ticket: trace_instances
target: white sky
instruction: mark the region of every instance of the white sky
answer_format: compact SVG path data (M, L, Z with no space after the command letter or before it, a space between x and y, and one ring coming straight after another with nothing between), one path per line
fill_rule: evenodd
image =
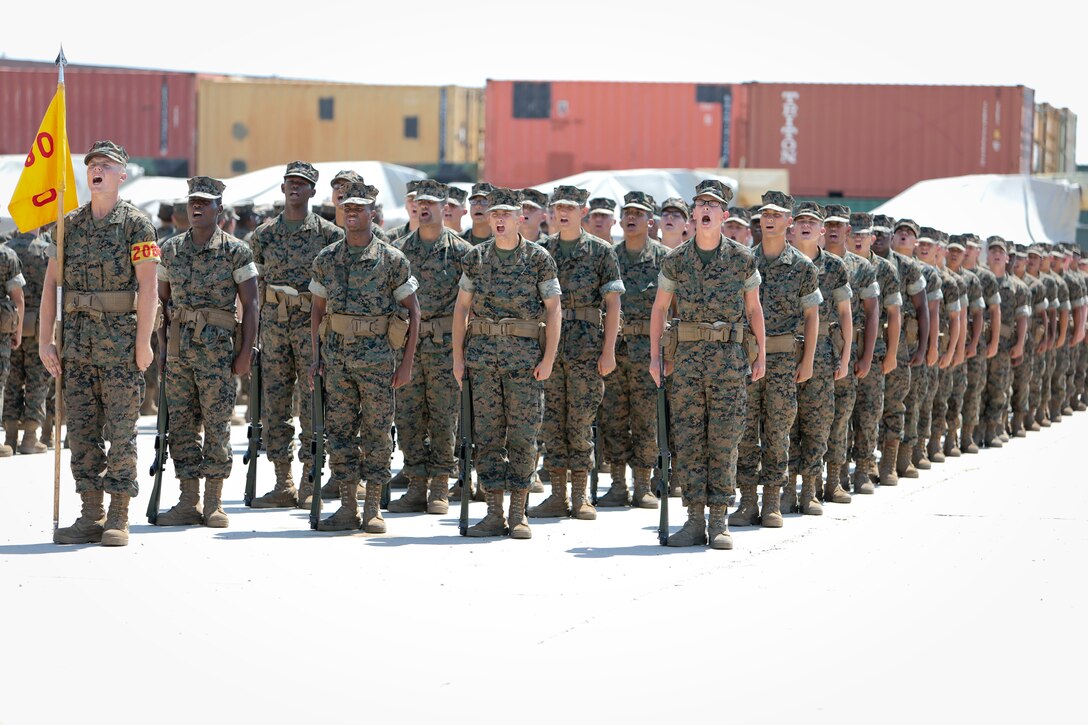
M1036 90L1036 100L1079 113L1078 163L1088 163L1088 89L1079 37L1088 20L1088 3L1044 0L1013 4L918 0L907 3L851 2L679 2L556 0L533 3L419 0L411 3L325 0L309 4L230 2L219 5L117 1L92 3L63 0L47 15L58 18L56 35L34 29L49 27L38 5L11 2L3 13L0 54L19 59L52 60L61 41L72 63L390 84L483 85L486 79L572 79L697 82L787 82L1024 85Z

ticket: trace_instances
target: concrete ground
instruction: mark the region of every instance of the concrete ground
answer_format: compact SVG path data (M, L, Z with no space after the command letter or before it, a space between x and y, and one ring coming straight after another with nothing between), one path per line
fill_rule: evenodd
M1088 491L1082 448L1088 438L1088 413L998 449L947 461L913 481L825 509L824 517L788 516L783 530L735 529L733 552L659 547L655 535L657 511L601 510L598 521L532 521L532 541L464 539L457 535L456 505L447 516L387 515L388 535L314 533L303 511L256 511L242 507L244 428L235 428L236 465L226 490L230 529L156 529L145 522L154 420L141 419L141 497L133 503L132 544L124 549L51 545L52 454L0 460L0 610L6 627L0 659L0 723L332 722L380 717L392 722L695 722L722 722L754 716L772 722L799 716L815 722L1080 721L1086 632L1085 560L1088 555ZM79 508L67 468L62 483L62 525L71 524ZM272 487L272 466L262 457L260 493ZM163 509L177 501L172 479L162 498ZM678 529L685 515L674 498L671 521ZM474 521L485 513L479 502L471 506Z

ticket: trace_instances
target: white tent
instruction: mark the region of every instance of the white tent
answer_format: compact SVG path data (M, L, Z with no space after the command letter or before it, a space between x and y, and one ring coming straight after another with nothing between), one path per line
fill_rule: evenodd
M1080 189L1076 184L1021 175L975 175L921 181L872 211L900 218L910 217L920 224L952 233L974 233L984 238L995 234L1018 243L1041 242L1051 244L1075 239L1080 206Z
M670 197L678 197L689 201L693 196L696 185L702 180L711 178L720 180L736 194L738 187L737 181L731 177L709 173L702 173L687 169L634 169L614 171L588 171L532 187L549 194L558 185L570 185L589 190L591 198L601 196L611 198L620 203L627 192L637 190L649 194L659 203Z

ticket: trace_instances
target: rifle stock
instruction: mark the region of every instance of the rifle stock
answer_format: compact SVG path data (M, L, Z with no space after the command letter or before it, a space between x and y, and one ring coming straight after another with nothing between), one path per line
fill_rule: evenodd
M164 359L159 378L157 430L155 442L155 457L150 468L150 473L154 478L154 484L150 495L146 514L149 523L155 525L160 504L162 477L163 470L168 453L169 423L169 415L166 391L166 363Z
M668 403L665 382L664 350L662 346L659 359L660 383L657 389L657 425L659 481L658 494L660 501L658 534L659 544L666 545L669 532L669 524L668 505L671 453L669 449L668 430Z
M458 485L461 491L459 518L459 532L461 536L467 536L469 515L469 502L472 496L471 489L472 454L472 416L471 387L466 370L462 383L460 394L460 418L459 422L460 436L460 464Z
M254 351L251 372L249 408L250 421L247 434L248 440L248 448L243 457L243 464L248 466L244 499L244 503L248 508L256 496L257 457L258 459L262 433L262 413L263 403L262 392L263 388L261 351L257 347Z
M323 375L317 374L314 380L314 389L312 395L312 406L311 417L312 429L311 452L311 476L313 487L313 493L310 511L309 520L311 529L317 530L322 508L321 494L322 476L325 459L324 391L324 380Z

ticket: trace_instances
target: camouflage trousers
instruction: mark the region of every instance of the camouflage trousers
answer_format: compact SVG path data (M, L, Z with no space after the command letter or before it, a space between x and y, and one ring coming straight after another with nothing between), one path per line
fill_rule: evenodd
M0 335L0 368L0 414L6 415L6 411L5 400L7 392L7 383L9 376L11 367L12 349L11 350L12 338L8 335ZM4 420L8 420L5 416Z
M734 380L707 366L694 364L678 364L667 380L670 446L674 453L672 458L673 484L682 487L684 506L699 504L714 506L726 505L734 491L738 468L738 448L744 429L749 386L742 378ZM782 461L784 479L786 459L783 454Z
M962 425L974 428L979 425L982 395L986 385L988 363L984 344L980 343L979 350L976 355L965 363L966 371L966 387L964 394L962 413Z
M910 368L910 383L908 393L905 402L904 434L902 443L909 451L917 444L920 429L919 425L921 408L925 398L928 386L928 367L923 364Z
M873 362L867 375L863 378L857 379L857 391L851 421L851 428L853 432L853 442L849 456L857 463L858 467L865 467L875 459L875 450L878 445L878 427L884 407L885 385L885 377L882 370L882 356L874 355Z
M1051 409L1056 409L1060 410L1064 406L1064 402L1066 398L1066 373L1068 362L1068 347L1062 347L1054 351L1054 367L1052 375L1050 405Z
M448 477L456 472L455 452L459 414L459 388L453 375L452 348L435 351L422 352L417 347L411 382L396 391L395 412L398 444L404 455L404 473L415 478Z
M170 453L178 479L227 479L231 472L233 459L230 438L230 418L233 412L235 397L234 377L231 368L233 360L233 342L228 332L207 326L200 340L194 340L190 328L182 328L179 343L179 356L167 360L166 393L169 411ZM202 442L199 433L202 425L204 430Z
M884 378L883 405L881 420L884 440L893 440L902 441L904 437L907 400L908 402L912 378L912 369L909 364L909 358L904 359L901 355L897 360L897 367ZM874 360L873 368L877 366Z
M940 369L935 366L936 377L934 395L931 410L931 416L928 439L939 439L948 428L948 412L950 408L950 402L954 373L954 369L950 364L948 368Z
M605 380L605 394L599 419L603 452L602 457L615 465L628 465L634 468L653 468L657 463L656 386L648 371L649 360L634 360L628 355L621 352L616 355L617 367Z
M296 385L304 385L308 378L312 355L309 317L305 316L304 324L301 316L295 315L296 319L281 323L276 317L276 306L267 304L262 312L261 349L262 378L264 387L262 417L264 421L264 440L269 460L276 462L290 462L295 432L292 411L292 401ZM301 425L299 460L309 463L310 445L311 395L301 395L299 410ZM335 396L339 392L329 387Z
M604 395L604 382L598 372L596 359L573 361L564 359L556 361L551 375L545 383L545 411L541 437L546 445L545 467L549 469L565 469L573 471L588 471L592 466L592 427Z
M1007 392L1012 375L1011 360L1008 350L998 352L996 356L989 360L986 387L984 394L984 408L981 415L982 422L988 426L997 426L1003 423L1002 417L1007 401Z
M23 423L36 423L43 426L46 416L46 402L52 383L52 378L45 369L37 352L36 339L24 339L19 349L10 351L10 369L7 375L7 381L3 391L0 395L0 406L5 424ZM0 380L4 376L0 370Z
M1078 352L1078 348L1066 347L1064 350L1066 366L1065 369L1065 380L1062 401L1063 407L1067 406L1069 402L1074 396L1076 367ZM1070 339L1072 339L1072 332L1070 332Z
M1078 349L1076 370L1074 378L1074 387L1073 394L1081 396L1082 399L1088 398L1088 339L1080 345Z
M967 383L967 361L952 368L952 376L951 389L946 417L948 430L959 429L962 424L962 413Z
M748 401L744 431L738 450L737 481L741 486L761 484L775 486L787 485L789 446L789 436L797 411L797 386L795 381L797 357L793 352L767 354L766 359L766 374L760 380L748 384Z
M814 359L814 372L810 379L797 385L797 410L791 430L789 443L788 468L791 475L800 475L804 477L816 477L822 474L824 456L828 453L829 441L838 412L836 405L838 383L834 379L834 371L837 360L829 338L825 336L819 339Z
M1028 350L1026 345L1024 356L1020 359L1018 364L1013 365L1012 370L1013 379L1012 384L1011 409L1013 413L1025 413L1029 410L1031 379L1034 368L1034 361L1035 355Z
M926 389L921 403L918 421L917 440L921 442L929 439L932 429L932 423L934 416L933 406L937 397L939 382L939 369L937 365L925 367L925 373L927 377Z
M473 415L472 427L475 456L474 462L478 477L485 490L494 491L528 489L536 467L537 455L537 437L544 417L545 395L545 384L535 379L532 368L520 369L505 369L486 367L473 367L466 372L471 382Z
M144 392L144 376L132 362L108 367L66 360L64 368L63 402L67 424L67 438L71 451L71 471L79 493L97 490L133 496L138 494L137 474L136 425Z
M390 460L394 449L391 431L394 420L394 393L391 387L393 368L384 364L351 366L338 362L325 365L325 427L330 466L333 476L343 483L357 483L360 479L367 482L384 483L390 479ZM308 410L311 404L311 396L303 394L302 401Z
M1054 349L1050 349L1045 352L1043 357L1045 361L1042 384L1041 406L1047 414L1050 409L1050 400L1052 396L1053 388L1053 375L1056 363L1055 357L1056 353Z
M1043 400L1042 395L1044 386L1043 382L1046 371L1046 353L1041 353L1033 352L1031 356L1032 364L1029 387L1029 400L1028 402L1029 410L1036 415Z

